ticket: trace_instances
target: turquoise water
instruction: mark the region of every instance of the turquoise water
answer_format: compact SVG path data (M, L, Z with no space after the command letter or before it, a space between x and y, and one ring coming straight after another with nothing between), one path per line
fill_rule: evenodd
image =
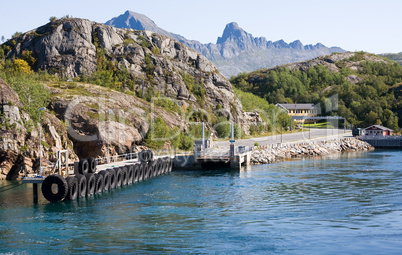
M368 153L354 153L325 157L320 160L306 159L275 164L254 166L244 171L232 171L228 170L199 172L195 171L175 172L99 195L71 202L48 203L41 195L38 205L33 205L31 185L21 185L17 182L0 181L0 253L13 254L91 254L95 253L118 254L288 254L402 254L402 151L378 151Z

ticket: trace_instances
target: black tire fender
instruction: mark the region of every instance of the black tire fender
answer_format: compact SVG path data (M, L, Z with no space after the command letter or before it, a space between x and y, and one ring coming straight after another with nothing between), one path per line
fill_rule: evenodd
M154 159L154 152L151 150L148 151L149 155L149 161L153 161Z
M119 168L114 168L114 169L116 173L116 184L115 186L116 188L121 187L122 181L122 176L121 169Z
M169 167L168 172L172 172L173 164L173 159L169 157L168 159L169 165Z
M87 193L87 180L85 176L86 175L76 174L75 176L77 180L78 184L78 197L85 197Z
M133 183L141 181L140 180L140 164L137 164L133 165Z
M143 180L147 180L148 178L148 165L145 161L143 164Z
M108 171L104 170L103 170L98 173L99 174L103 176L104 187L103 190L106 191L110 190L111 182L110 177L110 173Z
M159 175L163 174L162 167L163 165L162 164L163 162L161 158L160 157L157 161L157 175Z
M87 196L91 196L94 195L96 183L95 184L95 180L96 182L94 174L90 173L86 174L85 176L87 180Z
M66 179L67 184L68 188L68 192L66 198L68 200L73 200L77 199L78 193L78 181L76 177L74 176L68 176Z
M88 173L89 169L89 163L87 159L80 159L78 167L78 171L80 175L81 174L84 175Z
M164 173L168 173L168 158L166 158L168 157L164 158L163 163L163 171Z
M104 180L102 175L100 174L95 174L95 194L98 194L103 192L104 188Z
M151 164L152 171L151 172L151 177L156 177L158 175L157 172L158 171L157 166L157 161L153 161L149 164Z
M107 169L108 174L109 172L110 186L110 190L115 189L116 187L116 173L114 169Z
M127 168L124 166L120 168L121 170L121 186L127 185L128 179L128 177Z
M147 179L151 178L152 170L151 166L148 162L146 165L146 179Z
M146 163L143 163L139 164L139 181L143 181L145 179Z
M88 172L91 173L95 173L96 171L96 169L97 163L95 158L89 158L88 160L89 168Z
M41 188L43 196L49 201L51 202L55 202L63 200L66 198L68 190L68 186L66 180L60 175L56 174L52 174L52 175L47 176L43 182L42 183ZM52 188L53 184L57 185L57 193L53 193Z
M127 183L128 185L133 183L134 171L134 165L128 165L127 168Z

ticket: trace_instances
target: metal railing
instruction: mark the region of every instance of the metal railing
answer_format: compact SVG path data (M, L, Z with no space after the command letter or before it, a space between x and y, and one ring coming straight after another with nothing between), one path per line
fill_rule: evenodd
M108 159L107 157L95 158L97 165L99 165L116 162L127 160L129 160L136 159L138 155L136 154L138 153L125 153L127 154L123 154L117 155L109 156L109 161L106 159Z

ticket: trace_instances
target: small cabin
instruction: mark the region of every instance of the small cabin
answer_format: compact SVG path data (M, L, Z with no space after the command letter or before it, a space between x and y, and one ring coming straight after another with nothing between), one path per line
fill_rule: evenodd
M393 131L393 130L390 129L386 127L379 125L373 125L364 129L364 132L366 136L383 136L383 137L387 136L391 136Z

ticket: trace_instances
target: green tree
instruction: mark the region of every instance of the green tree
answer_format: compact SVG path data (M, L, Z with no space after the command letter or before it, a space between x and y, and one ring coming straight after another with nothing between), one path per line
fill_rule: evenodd
M152 79L153 78L153 74L155 69L155 67L153 63L150 55L148 54L146 54L145 57L145 62L146 66L145 67L145 71L149 79Z
M395 131L399 131L398 122L398 118L391 110L387 109L385 109L383 113L382 119L383 125Z
M23 105L23 110L27 112L34 121L38 121L38 109L44 107L48 106L48 100L50 96L48 91L44 87L43 85L34 79L36 78L32 75L22 74L7 76L6 81L17 93Z
M161 117L157 117L153 122L151 122L150 128L144 140L147 145L152 148L159 149L161 148L170 137L171 136L170 129Z
M366 116L366 123L369 125L373 125L378 123L378 121L380 121L378 114L372 111L370 111Z
M179 148L179 149L186 150L191 150L193 146L194 142L192 138L187 134L185 134L181 135L180 143Z
M215 129L217 133L219 138L227 138L230 136L231 132L231 123L224 117L219 117L217 122L214 126L214 130Z

